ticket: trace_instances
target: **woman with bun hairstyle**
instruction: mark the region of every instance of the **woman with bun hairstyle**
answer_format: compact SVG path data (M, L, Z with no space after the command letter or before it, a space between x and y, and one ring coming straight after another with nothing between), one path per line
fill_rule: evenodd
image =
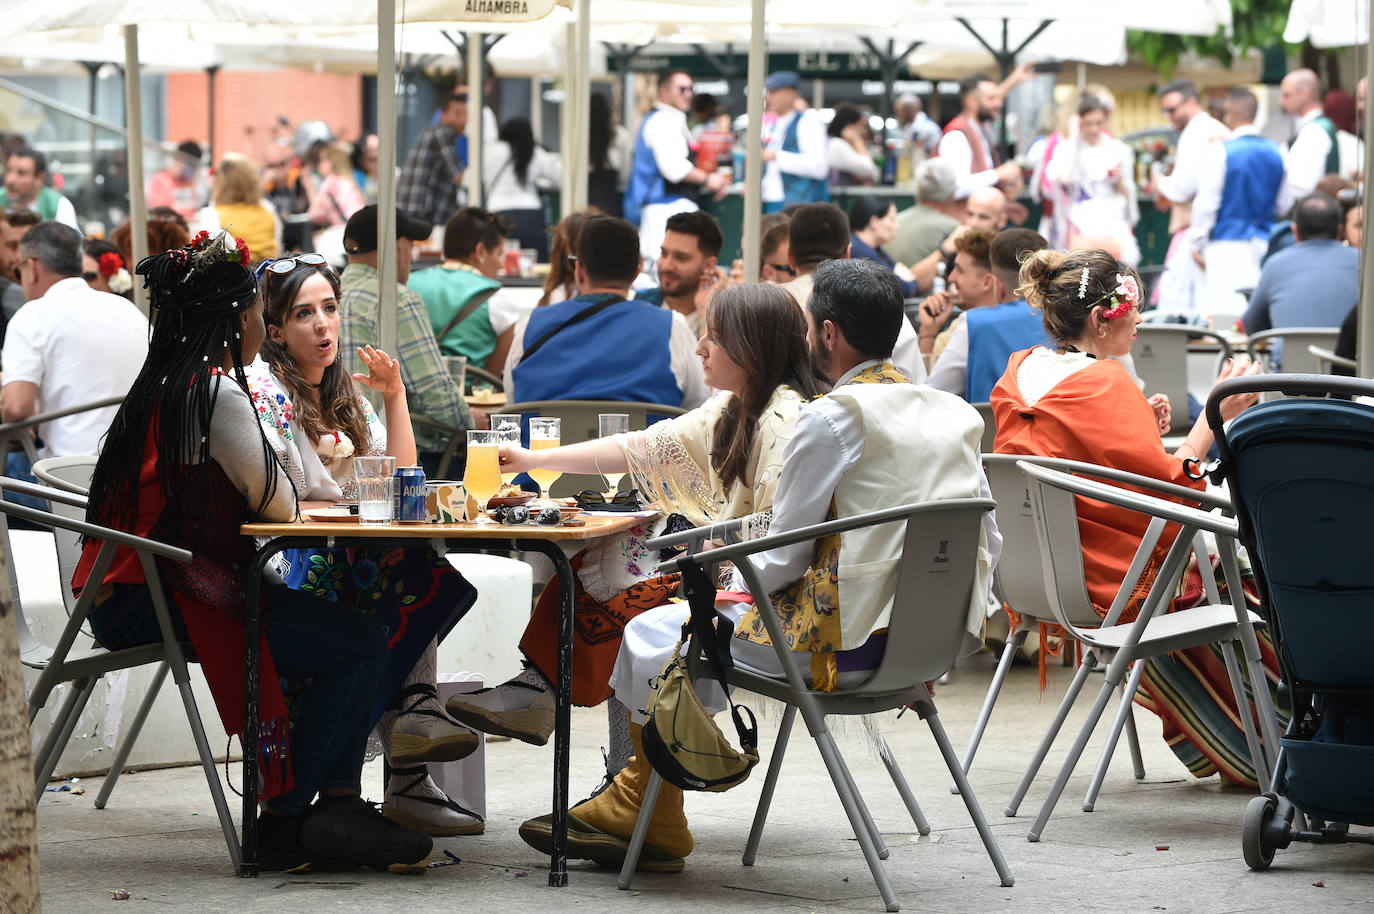
M255 545L238 531L248 520L289 521L298 513L285 453L263 434L248 393L244 369L265 339L262 307L244 243L222 232L199 235L186 247L144 258L135 269L149 288L152 319L148 356L112 424L91 481L88 521L182 547L194 555L188 564L158 561L174 631L192 644L228 734L241 734L243 727L245 638L241 612ZM397 654L387 649L392 636L381 617L342 610L334 603L275 584L265 584L260 664L260 781L259 861L266 869L290 869L308 863L319 869L416 863L433 848L430 837L392 823L360 798L361 774L375 696L386 691ZM92 578L101 541L88 538L74 576L73 589L100 588L89 620L96 640L112 651L158 642L162 636L142 566L133 551L120 549L101 578ZM289 710L280 679L293 683Z
M1146 399L1121 363L1111 357L1129 354L1140 320L1141 284L1135 271L1103 250L1067 252L1038 251L1022 264L1018 293L1041 312L1051 344L1015 353L991 395L997 428L995 452L1064 458L1117 468L1200 491L1206 484L1184 473L1184 461L1206 455L1214 439L1204 417L1199 419L1175 453L1166 452L1159 437L1170 421L1170 406L1163 394ZM1219 647L1205 646L1150 659L1135 700L1161 718L1165 740L1194 775L1202 778L1218 771L1230 782L1255 787L1257 782ZM1106 616L1148 525L1148 517L1122 508L1079 499L1078 516L1087 590L1098 613ZM1172 610L1188 608L1204 601L1200 571L1191 563L1176 590ZM1171 542L1171 536L1161 540L1121 620L1133 619ZM1228 420L1255 402L1255 394L1227 398L1221 412ZM1231 359L1217 380L1258 373L1258 365ZM1277 663L1271 645L1260 633L1263 660L1271 683L1278 684Z

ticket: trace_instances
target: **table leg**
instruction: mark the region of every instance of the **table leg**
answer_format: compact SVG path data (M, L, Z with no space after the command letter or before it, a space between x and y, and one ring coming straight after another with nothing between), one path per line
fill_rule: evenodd
M567 557L556 543L540 540L525 540L517 544L521 550L543 553L553 562L559 579L560 595L556 681L554 768L552 823L553 843L550 865L549 886L562 887L568 885L567 864L567 832L569 799L570 721L572 677L574 580L572 567Z
M243 802L240 876L254 877L258 875L256 826L258 786L259 653L261 622L262 573L268 561L282 547L269 544L256 555L248 573L245 594L244 719L241 743L243 750L242 780L243 784Z

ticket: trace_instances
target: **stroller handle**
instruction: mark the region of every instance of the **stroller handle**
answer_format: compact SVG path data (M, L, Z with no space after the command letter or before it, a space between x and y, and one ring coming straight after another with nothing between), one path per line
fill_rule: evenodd
M1277 391L1290 396L1298 395L1319 396L1330 394L1340 394L1352 397L1374 397L1374 381L1358 378L1317 374L1270 374L1234 378L1223 381L1214 386L1208 395L1205 409L1208 425L1216 432L1223 424L1220 409L1222 400L1230 396L1244 393Z

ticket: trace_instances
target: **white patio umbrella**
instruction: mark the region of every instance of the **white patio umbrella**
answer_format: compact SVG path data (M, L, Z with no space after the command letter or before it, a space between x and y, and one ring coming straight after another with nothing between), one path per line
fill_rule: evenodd
M395 173L395 0L294 0L289 4L266 0L9 0L4 17L0 17L0 56L23 44L27 34L49 32L88 38L97 31L120 27L124 38L127 127L131 141L128 146L133 252L136 261L147 254L143 173L141 96L138 90L140 69L139 32L141 22L213 28L228 40L237 30L252 28L258 44L281 40L282 29L308 30L323 22L338 26L375 26L377 34L378 68L379 175L389 176ZM406 22L440 23L464 29L474 25L507 26L548 16L557 5L567 6L572 0L523 0L518 4L479 4L480 11L459 23L459 6L445 0L407 0ZM378 187L380 296L383 305L379 317L379 336L382 347L394 352L396 336L394 298L396 281L395 238L395 181L383 180ZM142 290L137 289L139 304L147 310Z
M1371 6L1361 0L1293 0L1283 36L1284 42L1298 44L1306 41L1318 48L1344 47L1368 43Z

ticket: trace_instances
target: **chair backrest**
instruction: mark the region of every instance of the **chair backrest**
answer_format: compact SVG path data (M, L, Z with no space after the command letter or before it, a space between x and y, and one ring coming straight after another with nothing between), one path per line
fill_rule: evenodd
M86 456L55 457L43 459L33 465L33 473L43 484L81 496L87 495L97 458ZM81 549L80 537L75 532L58 528L53 530L65 603L69 613L76 603L71 589L71 578L80 559ZM52 502L52 513L78 520L85 520L85 508L61 502Z
M996 426L994 412L990 402L971 403L983 420L983 433L981 443L981 453L985 455L993 452L995 446Z
M884 656L873 676L863 683L861 690L875 693L908 688L915 683L933 680L946 672L961 653L974 583L982 519L995 505L985 499L961 499L910 506Z
M1204 338L1219 345L1218 372L1222 363L1231 356L1231 346L1224 337L1211 331L1185 325L1143 323L1137 327L1138 336L1131 353L1136 372L1144 380L1147 393L1164 393L1169 397L1172 413L1170 434L1188 430L1192 423L1188 420L1188 345L1191 340Z
M623 413L629 415L630 430L641 430L662 419L681 415L687 411L677 406L637 402L590 400L549 400L523 402L505 407L499 412L520 414L525 417L556 417L561 419L561 444L567 445L597 438L599 434L598 415L604 413ZM600 477L581 474L564 474L550 488L549 494L560 497L571 495L587 489L602 490L606 484ZM524 440L528 443L528 418L522 420Z
M1369 659L1374 650L1374 623L1369 597L1374 591L1374 568L1366 554L1368 520L1374 513L1374 407L1350 401L1291 398L1256 406L1240 414L1225 432L1222 466L1241 522L1241 536L1264 589L1262 594L1288 678L1298 686L1374 689L1374 672ZM1340 379L1352 386L1346 393L1371 392L1370 382Z
M1338 355L1330 349L1313 344L1307 347L1308 352L1317 360L1318 372L1324 374L1338 373L1332 369L1338 368L1345 369L1354 374L1358 369L1357 360Z
M1063 465L1054 459L998 454L985 455L983 459L989 486L997 503L997 524L1003 539L1003 547L997 570L1002 592L1012 609L1020 615L1049 622L1055 621L1054 599L1047 589L1028 480L1015 463L1023 460L1047 466ZM1072 601L1063 609L1079 628L1096 627L1101 620L1091 605ZM1076 516L1072 523L1077 534Z
M1252 359L1260 359L1273 352L1272 345L1277 342L1282 344L1282 372L1287 373L1321 373L1317 357L1310 352L1308 347L1313 345L1330 350L1334 349L1339 332L1337 328L1317 328L1289 327L1259 331L1248 336L1247 349ZM1271 359L1268 367L1271 371L1275 370Z

